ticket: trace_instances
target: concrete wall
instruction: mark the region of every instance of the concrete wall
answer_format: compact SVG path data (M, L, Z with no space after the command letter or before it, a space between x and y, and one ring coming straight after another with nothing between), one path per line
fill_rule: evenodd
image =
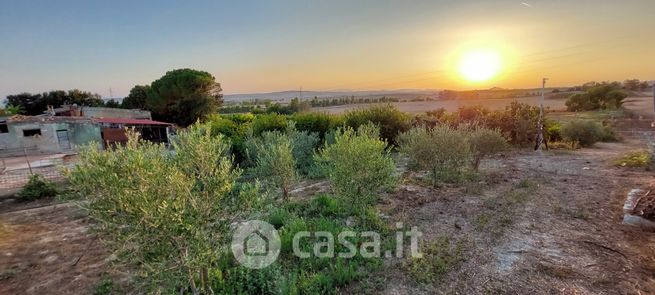
M53 153L68 152L76 150L82 145L93 143L101 147L102 142L101 140L100 127L91 122L83 121L79 122L8 122L9 133L0 133L0 153L7 149L15 149L36 147L37 151L43 153ZM66 146L61 146L57 134L57 130L67 130L70 144L70 149ZM22 131L26 129L41 129L41 135L31 136L24 136Z
M82 116L88 118L118 118L141 119L151 119L151 115L150 111L141 110L123 109L114 108L94 107L82 107Z

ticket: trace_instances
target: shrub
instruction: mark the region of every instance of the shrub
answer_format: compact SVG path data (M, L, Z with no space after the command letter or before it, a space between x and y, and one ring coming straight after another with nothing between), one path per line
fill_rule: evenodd
M295 169L296 163L294 159L292 145L288 135L276 131L272 132L264 132L259 145L256 145L256 151L252 151L256 155L255 162L255 167L253 167L254 175L263 179L269 182L281 190L284 200L288 199L289 190L297 178L297 174ZM251 151L249 149L248 154L250 155Z
M406 113L402 112L392 105L390 104L379 106L373 106L368 108L355 110L347 112L344 116L345 125L356 129L368 123L372 123L379 127L380 131L380 137L389 143L396 144L396 137L401 133L408 130L411 126L411 122L410 118Z
M34 174L30 177L28 182L17 195L21 201L31 201L43 198L55 197L59 193L55 187L54 183L48 180L37 174Z
M651 164L652 160L652 155L649 151L643 150L636 151L632 151L622 156L614 162L619 166L630 167L647 167Z
M479 165L482 159L492 154L500 152L507 148L507 141L499 131L485 128L477 128L470 131L468 136L468 140L471 146L472 156L472 164L475 171L478 171Z
M253 135L257 136L267 131L278 131L282 132L286 129L288 124L286 116L274 113L272 114L265 114L257 115L252 122L252 129Z
M613 109L620 108L623 104L624 100L628 95L620 89L620 85L610 83L608 84L602 84L594 86L588 89L583 93L574 94L566 100L567 111L587 111L601 109Z
M544 125L545 133L545 139L547 143L560 141L562 140L561 133L561 124L558 122L546 121Z
M602 125L596 122L588 120L575 120L563 125L560 130L563 140L567 141L573 146L578 144L583 147L587 147L592 145L597 142L602 138L604 133L604 129Z
M422 128L416 128L404 133L399 136L399 142L400 152L410 158L410 167L414 169L429 170L433 185L436 185L440 180L451 181L456 180L462 176L463 168L467 167L471 162L472 156L472 150L464 132L451 127L442 125L429 130Z
M306 131L310 133L316 133L322 139L324 139L326 134L327 133L335 129L343 124L343 119L341 116L324 113L297 113L290 117L290 120L295 122L295 127L300 131Z
M153 293L186 293L191 289L195 292L211 293L212 280L209 274L213 272L229 246L229 231L231 222L257 207L259 198L252 186L242 187L234 186L241 171L234 169L231 158L227 155L229 144L222 135L211 137L211 129L206 125L195 125L179 134L172 144L176 152L172 156L163 145L138 140L135 134L130 134L127 145L118 147L113 151L100 151L90 146L81 151L79 164L68 172L71 185L86 199L80 203L95 220L103 240L110 249L117 253L118 260L131 265L138 270L139 281Z
M333 187L338 196L345 199L348 204L352 204L354 212L362 213L365 207L375 201L375 193L382 187L393 185L395 166L387 148L387 143L378 137L378 129L369 123L359 127L356 131L351 128L340 129L335 133L335 143L326 146L321 152L317 161L322 164Z
M295 127L295 122L291 121L286 131L291 141L293 155L296 164L296 168L301 174L306 175L311 174L315 167L313 156L320 140L317 133L310 133L306 131L298 131Z

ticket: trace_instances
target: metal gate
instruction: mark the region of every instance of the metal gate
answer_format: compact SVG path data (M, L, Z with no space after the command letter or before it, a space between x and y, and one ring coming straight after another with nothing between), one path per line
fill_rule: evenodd
M67 150L71 149L71 147L69 137L68 130L58 130L56 131L58 140L59 146L62 150Z

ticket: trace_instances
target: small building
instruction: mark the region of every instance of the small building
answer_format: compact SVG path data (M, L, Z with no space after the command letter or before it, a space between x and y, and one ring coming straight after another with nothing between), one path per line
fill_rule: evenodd
M143 139L159 143L168 143L172 124L145 119L119 118L96 118L76 116L26 116L17 115L0 119L0 154L10 154L27 150L39 153L74 153L81 145L94 144L101 148L107 148L119 144L123 144L127 141L126 128L132 128L139 133Z
M21 152L22 149L27 149L41 153L67 153L76 150L79 146L87 144L96 144L102 148L101 127L90 118L75 117L33 116L23 116L17 115L0 119L0 153L10 153Z

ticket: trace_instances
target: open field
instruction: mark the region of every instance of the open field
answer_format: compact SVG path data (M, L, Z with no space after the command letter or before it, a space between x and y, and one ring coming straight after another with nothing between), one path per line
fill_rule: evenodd
M513 99L481 99L459 100L442 100L430 101L408 102L402 102L392 103L401 111L414 114L442 108L448 111L454 111L463 106L472 106L479 105L493 110L498 109L502 109L514 101L536 106L540 105L540 97L525 97ZM652 112L652 97L644 95L644 96L626 98L626 107L631 109L648 110ZM372 104L357 104L355 105L345 105L313 108L312 110L316 112L326 112L332 114L339 114L347 111L351 109L366 108ZM544 103L545 107L551 110L564 110L566 99L546 99Z

